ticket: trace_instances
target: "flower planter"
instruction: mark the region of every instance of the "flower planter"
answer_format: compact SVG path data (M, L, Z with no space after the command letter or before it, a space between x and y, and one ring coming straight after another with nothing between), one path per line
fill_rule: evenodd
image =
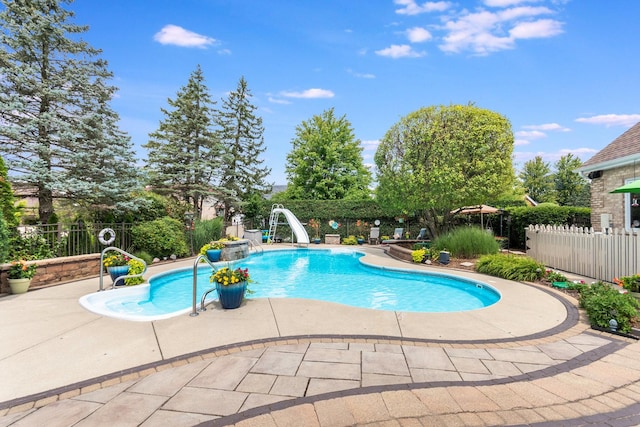
M313 239L314 244L319 244L321 243L321 239L318 237Z
M129 265L125 265L123 266L113 266L107 267L107 271L108 271L114 284L114 285L118 285L117 281L119 277L127 275L129 271ZM120 280L120 285L124 285L124 280Z
M218 262L220 259L222 251L221 249L209 249L207 250L206 251L206 255L207 259L211 262Z
M226 286L216 282L216 287L219 298L219 301L222 307L226 309L234 309L239 307L243 301L246 290L247 282L243 281L235 284L227 285Z
M357 241L358 245L363 245L364 241L364 238L357 238Z
M26 293L31 283L31 279L27 278L20 278L16 279L8 279L12 294L19 294Z

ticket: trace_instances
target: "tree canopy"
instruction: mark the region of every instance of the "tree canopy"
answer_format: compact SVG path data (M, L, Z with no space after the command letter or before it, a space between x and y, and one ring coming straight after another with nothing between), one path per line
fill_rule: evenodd
M549 163L544 162L541 156L537 156L533 159L525 162L523 169L520 173L519 176L528 195L534 200L539 203L552 202L556 203L554 182Z
M364 166L360 141L356 139L350 123L345 116L337 118L332 107L320 115L316 115L296 127L296 134L292 141L292 149L287 155L286 171L288 180L287 197L293 199L335 200L340 199L369 199L369 185L371 181L371 172Z
M555 164L556 173L553 174L557 203L563 206L577 206L590 207L590 182L575 171L582 165L582 161L578 158L569 153L558 160Z
M4 7L0 15L0 66L3 70L0 82L0 148L15 179L34 188L39 200L39 220L46 223L54 213L53 196L65 197L110 208L128 200L128 193L137 186L134 156L130 139L117 128L118 116L108 105L116 89L106 83L113 75L108 71L106 61L99 59L100 51L91 47L78 36L89 29L72 23L73 12L64 9L60 4L70 4L71 0L40 0L14 1L2 0ZM103 170L108 165L117 165L117 172Z
M233 213L232 207L242 209L240 201L248 201L255 194L263 195L271 191L272 185L266 182L266 178L272 170L263 165L264 161L260 157L266 149L264 145L264 128L262 124L262 118L256 115L256 107L250 103L252 96L245 79L241 77L235 91L231 91L226 99L222 99L222 109L217 112L216 120L220 127L219 136L225 150L225 160L222 166L222 174L221 185L226 191L223 198L228 217Z
M501 114L471 105L433 106L422 108L405 116L384 135L375 155L379 185L376 193L380 204L388 209L418 215L424 223L433 238L447 228L451 216L450 211L458 207L485 203L490 199L496 199L513 188L515 178L511 158L514 140L510 122Z
M161 122L158 129L150 134L150 140L143 146L149 150L147 164L150 182L154 190L160 194L175 197L191 206L196 218L200 218L204 199L211 195L219 197L223 194L215 185L222 178L223 148L214 129L214 119L213 102L209 94L201 68L199 65L190 76L186 86L179 89L175 100L168 99L168 104L172 109L160 109L166 118Z

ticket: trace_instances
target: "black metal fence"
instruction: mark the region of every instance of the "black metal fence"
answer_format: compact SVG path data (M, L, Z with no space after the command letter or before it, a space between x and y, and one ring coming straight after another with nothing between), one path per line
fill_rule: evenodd
M42 249L43 245L52 254L57 257L81 255L101 252L105 246L115 246L125 250L130 249L132 245L131 229L134 224L128 223L109 224L105 223L85 223L81 221L73 224L52 224L19 226L18 230L23 238L25 246L36 246ZM103 229L109 229L113 231L113 242L106 245L100 242L99 236ZM103 233L103 240L111 238L111 233Z

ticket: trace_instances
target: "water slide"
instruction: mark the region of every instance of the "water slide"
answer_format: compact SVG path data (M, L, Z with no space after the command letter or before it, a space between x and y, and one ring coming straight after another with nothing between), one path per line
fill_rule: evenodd
M275 208L272 212L276 214L283 213L292 230L295 235L298 244L309 244L310 242L308 234L306 230L301 223L297 218L290 210L283 208Z

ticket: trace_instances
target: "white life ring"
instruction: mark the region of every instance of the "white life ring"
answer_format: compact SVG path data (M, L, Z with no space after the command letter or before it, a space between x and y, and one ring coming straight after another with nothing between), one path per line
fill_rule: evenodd
M100 232L98 236L100 243L104 245L108 245L112 244L115 240L116 235L114 230L110 228L105 228L100 231ZM109 234L108 235L110 236L106 239L105 240L105 235Z

